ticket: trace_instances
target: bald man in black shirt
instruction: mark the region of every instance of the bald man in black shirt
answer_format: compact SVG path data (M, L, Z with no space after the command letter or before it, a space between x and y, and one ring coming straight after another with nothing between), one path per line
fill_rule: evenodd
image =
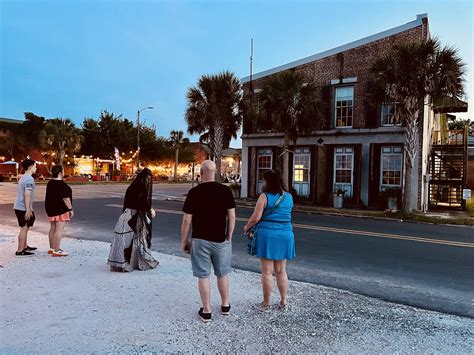
M203 307L199 310L198 314L201 320L206 323L211 321L211 310L210 301L211 289L210 282L211 264L217 279L217 284L221 297L221 314L228 315L230 311L229 294L229 279L228 275L231 271L232 237L235 226L235 203L232 193L228 187L215 181L216 166L214 162L207 160L201 164L201 172L202 183L189 191L183 207L184 214L181 229L181 242L183 251L191 254L193 275L198 278L198 286ZM189 230L192 223L192 243L188 241Z

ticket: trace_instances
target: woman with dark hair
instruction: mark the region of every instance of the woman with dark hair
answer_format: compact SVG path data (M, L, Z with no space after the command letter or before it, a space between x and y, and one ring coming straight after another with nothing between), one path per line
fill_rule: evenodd
M152 220L155 216L155 212L152 206L152 173L148 168L144 168L136 177L132 183L127 189L124 200L123 211L116 225L114 232L114 238L112 242L108 260L108 265L110 265L111 271L119 271L128 272L136 269L141 270L146 270L154 268L160 263L153 258L151 251L152 229Z
M263 294L263 301L256 307L262 311L269 311L271 307L270 304L270 299L273 283L273 275L275 272L276 280L280 295L280 299L277 305L278 309L285 309L288 303L287 297L288 285L288 279L286 271L286 261L295 258L295 253L294 236L291 221L291 213L293 206L293 200L291 194L285 191L280 173L272 170L264 173L263 178L264 182L263 193L259 197L252 215L244 228L244 233L259 222L256 243L256 255L260 260L260 266L262 275L261 279Z
M50 229L48 234L50 247L48 253L55 257L66 256L70 254L60 248L62 238L65 225L73 216L72 197L72 189L63 181L64 171L62 165L56 165L52 167L51 174L52 174L51 179L47 184L45 200L45 208L50 224Z

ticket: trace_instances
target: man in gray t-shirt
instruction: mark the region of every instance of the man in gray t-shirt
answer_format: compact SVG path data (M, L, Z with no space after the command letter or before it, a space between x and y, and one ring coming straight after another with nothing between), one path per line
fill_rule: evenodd
M27 210L33 211L34 192L35 188L35 182L33 176L28 174L24 174L20 179L18 183L17 193L17 197L14 205L14 209L22 211L29 211ZM29 207L28 205L28 209L25 204L25 193L26 191L30 192Z
M33 160L27 159L22 162L22 166L25 171L25 173L20 179L18 183L17 197L14 206L14 210L17 217L20 228L18 239L18 248L16 254L14 255L21 256L35 255L31 252L38 248L27 246L27 236L29 228L33 226L35 219L33 208L35 183L32 175L36 172L36 162Z

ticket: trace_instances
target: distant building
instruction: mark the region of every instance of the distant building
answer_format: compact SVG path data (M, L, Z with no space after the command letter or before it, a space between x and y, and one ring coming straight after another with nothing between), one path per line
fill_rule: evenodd
M242 151L238 148L233 148L229 147L229 148L224 149L222 156L221 163L221 175L225 177L227 174L236 175L238 174L240 178L241 170L241 157ZM199 145L198 151L202 151L204 153L197 157L196 161L200 163L201 162L206 159L212 159L212 154L207 144L199 143L193 143Z
M24 121L23 120L0 117L0 163L8 161L13 161L20 162L27 158L26 154L16 144L14 140L12 145L8 138L9 136L13 138L16 130L20 129ZM44 159L40 151L36 150L29 151L28 157L34 160L37 161L37 176L45 176L49 175ZM14 171L13 166L3 165L0 168L0 176L3 178L12 179ZM20 164L19 166L18 173L23 173Z

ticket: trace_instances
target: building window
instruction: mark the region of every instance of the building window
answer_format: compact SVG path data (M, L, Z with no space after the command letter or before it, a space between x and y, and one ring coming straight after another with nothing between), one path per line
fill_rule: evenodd
M295 148L294 152L293 163L293 186L298 196L309 197L310 189L310 173L309 175L310 167L310 148Z
M258 194L262 192L263 185L264 183L263 178L263 174L267 171L271 170L272 168L272 150L268 148L263 148L265 149L258 149L257 166L257 192Z
M352 197L353 173L353 169L354 151L352 147L340 147L335 149L334 162L334 180L333 187L334 191L338 190L338 189L347 191L345 193L345 197Z
M336 127L352 127L353 121L353 115L354 93L354 86L347 86L345 87L337 87L335 94L335 122Z
M393 126L400 125L401 123L399 119L396 115L396 104L391 103L393 104L382 104L381 113L381 125L384 126Z
M335 183L352 183L352 171L353 165L352 167L353 153L346 154L346 152L342 152L342 147L339 152L336 153L335 160Z
M403 155L402 151L402 147L398 146L383 146L381 154L381 190L392 187L401 187L402 171Z

